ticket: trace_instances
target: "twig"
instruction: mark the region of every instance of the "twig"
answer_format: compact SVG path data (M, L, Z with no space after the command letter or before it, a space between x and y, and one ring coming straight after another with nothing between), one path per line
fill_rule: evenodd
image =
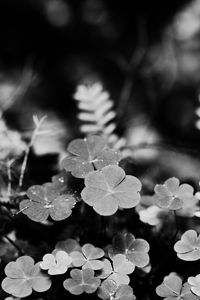
M31 139L25 151L24 159L22 164L21 169L19 181L18 187L22 187L23 183L24 176L27 164L28 158L31 148L33 145L36 137L44 120L46 119L46 116L43 116L39 121L35 115L33 118L33 119L36 126L34 131L33 132Z
M12 240L5 234L2 232L0 232L0 235L6 239L10 244L14 246L20 255L24 255L25 254L23 250Z

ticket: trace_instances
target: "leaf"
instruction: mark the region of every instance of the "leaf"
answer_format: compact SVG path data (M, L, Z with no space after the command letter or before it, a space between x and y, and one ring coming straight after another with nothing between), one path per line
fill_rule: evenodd
M188 283L186 283L183 285L182 286L182 281L180 277L171 273L167 276L164 279L163 283L156 288L156 291L157 295L164 298L164 300L180 300L178 299L187 300L197 300L196 296L191 293L190 288Z
M51 183L47 183L42 186L37 185L30 187L27 191L27 195L29 198L29 200L23 200L20 204L20 210L32 220L37 222L41 222L46 221L50 215L53 220L58 221L63 220L69 217L72 212L72 208L76 205L76 201L73 195L67 194L60 195L60 191Z
M99 260L98 259L104 256L104 251L100 248L95 247L91 244L86 244L81 248L82 252L82 253L78 251L75 251L71 253L72 263L75 267L81 267L81 265L83 269L89 268L94 270L98 270L102 268L103 266L103 262Z
M124 254L129 261L135 266L141 268L145 267L149 262L149 256L148 254L149 250L149 246L148 242L143 239L135 239L134 235L130 233L125 233L114 236L112 243L112 247L109 248L109 254L111 258L115 255L118 254Z
M99 286L101 281L98 278L94 277L94 271L91 269L87 269L81 270L77 269L73 269L70 273L70 274L72 278L68 279L67 279L63 282L64 288L74 295L79 295L83 293L84 292L90 294L95 292Z
M104 258L105 259L102 259L103 264L103 268L101 270L100 274L97 276L102 279L106 279L113 271L113 268L110 261L108 259Z
M51 284L49 277L42 273L39 264L41 263L34 264L34 260L28 256L21 256L14 262L10 262L6 265L5 269L5 273L7 277L2 281L2 289L13 296L22 298L30 295L33 290L37 292L42 292L46 291L50 288Z
M160 224L161 222L161 215L162 215L164 210L155 205L153 205L149 207L148 208L139 210L139 216L140 220L144 223L146 223L152 226L156 226Z
M83 140L81 139L76 139L71 142L68 147L68 151L72 154L64 159L61 164L64 169L71 172L73 176L79 178L83 178L90 172L96 169L100 170L104 167L108 165L114 164L118 164L121 158L119 151L113 150L106 147L106 142L104 138L100 136L93 135Z
M109 275L108 279L111 280L115 281L118 285L123 284L129 284L130 279L129 278L126 274L130 274L134 271L135 267L131 262L127 260L126 256L122 254L119 254L113 257L113 271L111 275Z
M100 287L97 295L102 299L105 300L109 299L118 300L135 300L136 298L133 294L133 290L130 286L126 285L122 285L118 286L113 280L105 280Z
M200 237L198 236L197 235L196 231L192 230L187 230L182 236L180 241L176 242L174 246L174 250L177 252L177 256L181 259L187 261L195 261L199 259L200 259Z
M108 298L108 300L112 297L113 298L118 288L118 286L115 281L111 280L104 280L99 289L97 294L99 298L104 299L102 300L107 300Z
M61 250L62 250L68 253L69 254L74 251L81 251L81 248L79 244L76 240L72 239L68 239L64 241L60 241L56 244L55 248Z
M61 192L65 190L67 188L68 178L67 174L65 170L62 170L60 173L52 177L52 182L55 188L59 190L59 192Z
M155 192L157 196L156 203L160 208L173 210L177 210L184 207L185 204L189 201L193 200L194 196L194 194L193 196L194 191L193 187L187 184L183 184L179 185L180 183L178 178L172 177L174 178L170 178L163 183L165 184L157 184L154 189Z
M130 286L126 285L120 285L115 295L115 298L113 299L120 300L135 300L136 298L133 294L133 290Z
M66 273L68 269L71 264L72 260L70 256L64 251L57 251L55 254L55 256L51 254L48 254L44 255L43 260L40 264L40 267L44 270L48 270L48 274L51 275L57 275Z
M124 208L130 208L134 207L139 203L140 197L139 191L141 190L141 182L135 177L130 175L126 175L123 169L118 166L114 165L104 167L101 171L95 171L91 172L86 176L85 181L85 187L81 193L82 199L95 210L98 214L106 216L112 215L116 212L119 207Z
M200 297L200 274L199 274L194 277L190 277L188 278L188 282L191 287L191 291L196 295Z

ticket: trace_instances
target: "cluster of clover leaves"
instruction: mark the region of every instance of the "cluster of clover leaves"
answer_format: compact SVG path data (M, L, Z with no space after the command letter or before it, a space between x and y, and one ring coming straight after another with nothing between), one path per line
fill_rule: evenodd
M90 136L84 139L73 140L68 147L69 154L62 162L62 168L66 171L62 175L54 176L51 182L40 185L31 186L26 193L27 197L19 203L19 210L34 222L45 222L49 217L54 221L61 221L71 216L74 207L81 202L68 189L65 174L69 171L75 178L83 178L85 186L81 193L81 200L93 208L96 213L102 216L110 216L123 209L135 208L142 222L152 225L158 225L161 215L173 210L176 214L193 216L199 213L198 199L194 192L193 187L187 184L181 184L177 178L170 178L162 184L157 184L154 189L154 196L140 196L142 185L139 179L126 173L119 165L122 156L119 152L108 147L105 140L100 136ZM90 294L96 292L99 298L106 300L132 300L136 298L130 285L129 275L137 268L152 270L148 253L151 248L146 240L136 237L131 233L125 232L113 236L112 245L105 245L104 249L96 247L92 243L87 243L81 246L75 239L69 239L58 242L52 252L44 255L40 262L35 262L32 257L25 255L18 257L16 261L8 263L5 268L6 277L2 282L2 289L13 297L21 298L29 296L33 291L44 292L50 289L52 284L51 277L66 274L66 278L63 283L64 289L74 295L85 293ZM182 278L175 273L170 273L156 289L157 295L168 300L176 299L191 300L200 299L200 274L188 278L186 283L182 284ZM188 230L182 236L180 240L175 243L174 248L179 259L187 261L195 261L200 259L200 238L194 230Z

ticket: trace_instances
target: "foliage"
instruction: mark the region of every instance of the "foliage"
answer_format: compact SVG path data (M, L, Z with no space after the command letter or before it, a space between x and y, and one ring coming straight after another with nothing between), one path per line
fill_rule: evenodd
M105 280L100 287L98 293L99 298L103 299L104 300L110 299L121 300L134 300L136 299L134 295L133 296L133 291L131 287L127 285L119 285L119 286L114 282L116 281L111 280L107 279L109 280Z
M193 194L194 190L191 186L187 184L183 184L179 185L180 183L178 179L174 177L167 179L163 185L159 184L155 186L155 192L157 196L158 197L156 202L159 207L162 208L167 208L172 210L176 210L181 208L183 207L185 202L187 203L189 201L194 198Z
M7 276L2 282L2 288L8 293L16 297L20 297L21 298L29 296L32 292L32 290L39 292L44 292L50 288L51 282L49 278L41 272L40 263L34 264L34 260L28 256L21 256L14 262L9 262L5 269L5 273Z
M92 246L94 245L88 244L84 244L81 249L82 253L79 251L70 252L72 253L70 255L72 259L72 264L76 267L82 267L82 269L91 268L89 269L97 270L102 268L103 267L103 263L102 262L97 259L99 259L104 256L104 252L102 249Z
M135 239L134 235L129 233L125 233L123 234L119 234L114 237L112 243L112 247L110 247L109 251L109 255L112 257L118 254L124 254L129 261L135 266L141 268L145 267L149 262L149 257L148 253L150 248L148 242L142 239Z
M71 277L72 278L65 280L63 284L65 289L69 291L71 294L78 295L82 294L84 292L90 294L96 291L98 287L100 284L100 279L96 278L95 279L94 272L92 269L87 269L81 270L75 269L70 272Z
M197 300L196 296L195 295L191 293L189 284L187 283L182 284L182 281L180 277L176 275L172 274L169 275L164 278L164 279L163 283L156 288L156 292L159 296L164 298L166 300L170 300L174 299L179 300L177 299L190 300Z
M128 284L130 280L128 274L130 274L134 271L135 267L126 257L126 256L122 254L118 254L114 256L112 260L112 264L109 260L105 259L104 262L104 266L102 272L103 273L99 276L102 278L106 278L110 280L113 280L117 285L124 284Z
M68 152L72 154L72 155L65 158L62 162L62 166L66 171L70 171L74 177L80 178L84 178L88 173L94 170L100 170L104 167L111 164L118 164L121 158L121 156L119 152L115 150L109 149L106 145L106 140L99 136L89 136L88 138L82 139L78 139L74 140L69 144L68 148Z
M43 258L43 260L40 264L41 269L46 270L48 270L48 274L51 275L57 275L66 273L68 269L72 262L72 258L64 251L58 251L54 254L56 255L50 254L45 254Z
M198 235L197 237L197 232L193 230L187 230L182 236L180 241L177 241L175 245L174 246L175 251L177 252L177 256L181 259L187 261L195 261L199 259L200 259L200 239Z
M121 140L114 132L116 125L114 121L116 114L114 110L112 110L113 102L110 98L109 93L103 90L103 85L99 82L94 82L96 83L86 85L82 84L78 85L76 91L74 95L74 99L78 101L78 107L80 110L78 117L82 122L80 129L84 134L93 134L97 133L97 132L106 137L106 139L114 148L118 149L125 145L125 139L121 138Z
M1 264L5 264L5 277L2 282L2 289L13 297L22 298L31 295L32 291L52 293L51 284L63 279L64 291L76 295L96 293L98 297L104 300L128 300L141 299L138 289L143 282L147 282L152 299L159 296L167 300L175 299L196 300L200 297L199 274L194 277L189 277L186 283L175 273L170 273L155 290L154 279L160 270L164 271L169 262L167 257L162 257L162 253L169 252L174 244L173 254L170 254L175 270L180 262L177 258L187 261L195 261L200 259L199 237L194 229L189 229L183 233L180 240L179 223L197 217L199 208L198 193L194 194L194 188L188 184L180 184L180 180L174 177L168 179L162 184L152 185L151 193L147 192L138 178L132 175L127 175L123 167L123 162L118 166L122 156L120 152L108 147L105 138L97 135L81 139L76 139L69 144L68 150L70 154L60 163L64 169L50 178L50 182L30 185L25 192L21 185L16 189L8 185L2 184L7 200L0 208L0 217L2 214L2 248L0 252ZM21 242L14 229L10 234L5 234L3 230L16 216L20 218L21 214L26 215L25 222L33 221L31 226L36 226L39 235L42 229L45 233L41 239L47 238L51 243L46 242L38 244L32 253L25 240ZM161 258L153 253L155 249L154 243L160 251ZM10 179L10 159L7 163L9 179ZM40 120L34 117L36 125ZM56 279L51 281L51 276L56 276ZM34 259L41 260L35 264ZM194 228L195 224L191 222L191 227ZM36 236L31 238L38 240ZM153 291L150 285L154 285ZM84 178L84 182L79 179Z
M95 171L91 172L86 176L85 181L85 187L81 194L82 198L88 205L92 206L95 211L99 214L105 216L113 215L119 207L122 208L130 208L134 207L139 203L140 197L139 192L141 189L141 182L135 177L130 175L126 175L123 169L118 166L112 165L105 167L100 171Z
M194 277L190 277L188 278L188 282L191 287L191 291L196 295L200 297L200 274L199 274Z
M32 220L37 222L41 222L46 220L50 215L53 220L58 221L68 218L72 212L72 208L76 205L76 201L73 195L68 194L60 195L60 191L55 188L55 186L50 183L42 186L37 185L33 186L28 189L27 194L29 200L25 200L21 201L20 206L20 210Z

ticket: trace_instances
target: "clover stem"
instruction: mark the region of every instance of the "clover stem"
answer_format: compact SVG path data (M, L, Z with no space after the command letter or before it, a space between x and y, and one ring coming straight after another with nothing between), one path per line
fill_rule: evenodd
M15 247L16 249L20 255L24 255L25 254L23 250L12 240L5 234L2 232L0 232L0 235L6 239L13 247L14 245L14 249Z
M174 209L173 214L174 212L174 217L176 229L174 234L172 238L169 243L170 246L174 241L176 238L179 231L179 229L177 217L176 211Z

